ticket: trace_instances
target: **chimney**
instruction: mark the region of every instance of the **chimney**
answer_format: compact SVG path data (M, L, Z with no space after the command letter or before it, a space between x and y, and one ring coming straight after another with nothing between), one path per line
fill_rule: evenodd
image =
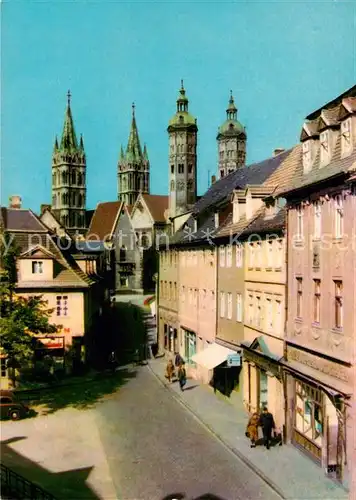
M13 195L9 197L9 208L16 209L20 209L22 204L22 200L20 196L18 195Z
M284 152L286 150L283 148L277 148L275 149L274 150L273 155L274 157Z
M216 176L214 175L212 175L211 180L211 184L214 184L216 181Z

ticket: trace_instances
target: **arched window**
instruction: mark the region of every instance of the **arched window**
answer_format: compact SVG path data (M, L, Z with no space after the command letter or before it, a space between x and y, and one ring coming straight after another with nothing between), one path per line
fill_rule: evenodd
M120 255L119 259L121 262L126 261L126 247L124 244L121 248L120 246Z
M73 192L72 195L72 202L73 206L76 206L77 199L76 192Z
M56 206L56 195L54 194L52 198L52 207L55 208Z
M62 194L62 205L65 205L66 203L66 193Z
M79 193L78 196L78 206L81 207L82 207L83 202L82 201L82 194Z
M52 175L52 185L55 186L56 184L56 175L54 172Z
M62 184L65 184L66 182L66 172L64 171L62 171Z
M78 176L78 182L77 180L78 185L82 185L82 175L79 171Z
M149 248L150 242L149 244L149 239L146 233L144 231L141 236L141 245L139 245L145 249Z
M173 191L174 191L175 187L175 183L172 179L170 186L170 190Z
M75 184L76 184L76 173L73 169L72 171L71 176L71 181L72 185Z

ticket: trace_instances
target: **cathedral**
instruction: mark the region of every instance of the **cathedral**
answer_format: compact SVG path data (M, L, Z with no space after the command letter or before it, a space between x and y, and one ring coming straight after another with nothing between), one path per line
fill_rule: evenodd
M135 112L135 104L132 105L132 116L128 142L125 150L121 145L117 169L117 200L125 206L133 222L147 236L155 224L162 230L167 231L172 228L171 221L185 214L189 214L197 200L197 181L198 177L197 158L198 127L196 118L190 113L189 102L182 79L177 99L175 113L169 121L167 129L169 150L168 155L168 192L166 196L150 194L150 165L146 145L141 147ZM71 95L68 90L63 130L60 140L55 139L52 160L52 206L46 206L56 221L70 235L85 236L93 211L86 211L86 159L83 136L78 141L75 130L71 106ZM246 132L244 127L237 119L237 108L231 91L226 113L226 119L219 128L216 136L218 153L217 171L219 179L246 165ZM142 222L135 222L143 205L150 212L147 216L151 222L152 228L142 227ZM137 228L132 228L138 236Z

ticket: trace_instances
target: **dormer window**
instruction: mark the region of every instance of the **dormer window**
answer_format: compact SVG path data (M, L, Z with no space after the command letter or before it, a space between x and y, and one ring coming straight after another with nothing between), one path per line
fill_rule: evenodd
M351 153L352 149L351 123L351 118L348 118L348 119L342 122L341 125L341 152L342 156L346 156Z
M35 274L42 274L43 272L43 261L33 261L32 264L32 273Z
M302 149L303 159L303 170L305 174L309 172L311 168L312 165L311 144L309 140L308 140L304 142L303 143Z
M328 131L325 131L320 134L320 162L321 166L326 165L330 160L330 151L329 136Z

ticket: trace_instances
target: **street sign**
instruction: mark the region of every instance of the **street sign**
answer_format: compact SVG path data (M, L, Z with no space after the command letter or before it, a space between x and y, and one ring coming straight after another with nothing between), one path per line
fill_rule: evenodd
M227 358L227 365L230 367L237 367L241 366L241 355L237 353L235 355L235 353L233 354L229 354Z

